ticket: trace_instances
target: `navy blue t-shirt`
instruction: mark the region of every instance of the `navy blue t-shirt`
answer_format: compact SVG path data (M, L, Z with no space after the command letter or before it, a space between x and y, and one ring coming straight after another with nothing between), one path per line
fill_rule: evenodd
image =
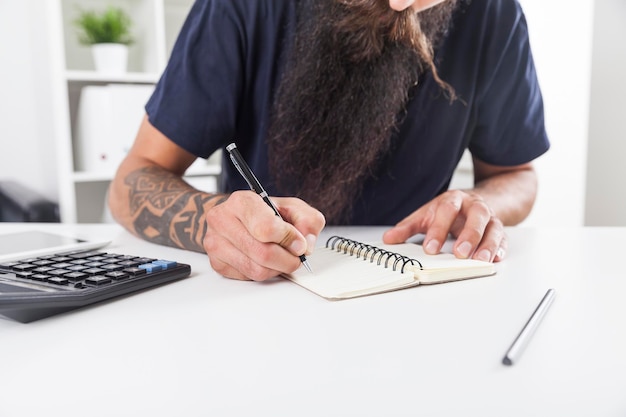
M453 18L452 28L435 52L440 77L452 86L460 99L451 104L428 72L411 94L406 113L398 130L397 144L373 178L368 180L348 222L357 225L392 225L447 189L455 169L465 149L469 149L474 157L492 165L509 166L530 162L550 148L544 125L543 105L529 43L526 21L517 0L473 0L460 8ZM273 189L268 170L266 138L273 98L287 54L283 51L293 41L298 0L196 0L176 42L170 61L146 107L150 122L167 137L189 152L203 158L235 141L252 169L271 195L280 195ZM249 188L229 161L223 159L222 192Z

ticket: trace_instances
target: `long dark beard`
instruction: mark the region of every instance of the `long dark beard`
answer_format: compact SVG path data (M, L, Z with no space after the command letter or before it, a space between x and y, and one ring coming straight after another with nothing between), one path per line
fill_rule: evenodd
M411 10L399 13L390 10L387 0L314 0L314 16L300 19L297 29L295 42L276 96L268 138L270 171L282 194L298 196L324 213L328 224L339 224L344 222L366 179L374 174L381 158L390 147L391 137L408 99L408 93L425 69L432 69L437 80L433 63L432 42L447 25L453 6L449 2L424 25L431 33L422 30L418 16Z

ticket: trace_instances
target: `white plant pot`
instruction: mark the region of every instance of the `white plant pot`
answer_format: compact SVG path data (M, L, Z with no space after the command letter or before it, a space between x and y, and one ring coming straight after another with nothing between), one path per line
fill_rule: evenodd
M91 49L96 71L98 72L110 74L123 74L127 72L128 52L128 46L123 44L108 43L92 44Z

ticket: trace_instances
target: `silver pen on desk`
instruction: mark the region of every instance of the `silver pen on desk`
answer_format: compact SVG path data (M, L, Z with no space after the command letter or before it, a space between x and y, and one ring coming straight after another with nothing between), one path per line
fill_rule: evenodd
M551 288L546 293L524 327L506 353L502 361L503 364L508 365L512 365L516 362L545 315L553 300L555 295L555 290Z
M225 148L229 153L230 158L234 166L246 181L251 189L257 193L265 201L267 205L271 207L277 217L283 219L276 207L263 187L260 183L257 178L243 158L240 152L239 152L235 143L231 143ZM300 254L299 258L306 269L310 272L313 272L305 256Z

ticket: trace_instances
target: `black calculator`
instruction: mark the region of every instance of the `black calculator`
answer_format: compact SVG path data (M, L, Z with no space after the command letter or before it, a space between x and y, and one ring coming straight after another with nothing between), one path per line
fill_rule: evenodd
M0 263L0 315L21 322L26 323L131 293L185 278L190 275L191 269L189 265L166 259L160 259L94 250L87 250L25 258Z

